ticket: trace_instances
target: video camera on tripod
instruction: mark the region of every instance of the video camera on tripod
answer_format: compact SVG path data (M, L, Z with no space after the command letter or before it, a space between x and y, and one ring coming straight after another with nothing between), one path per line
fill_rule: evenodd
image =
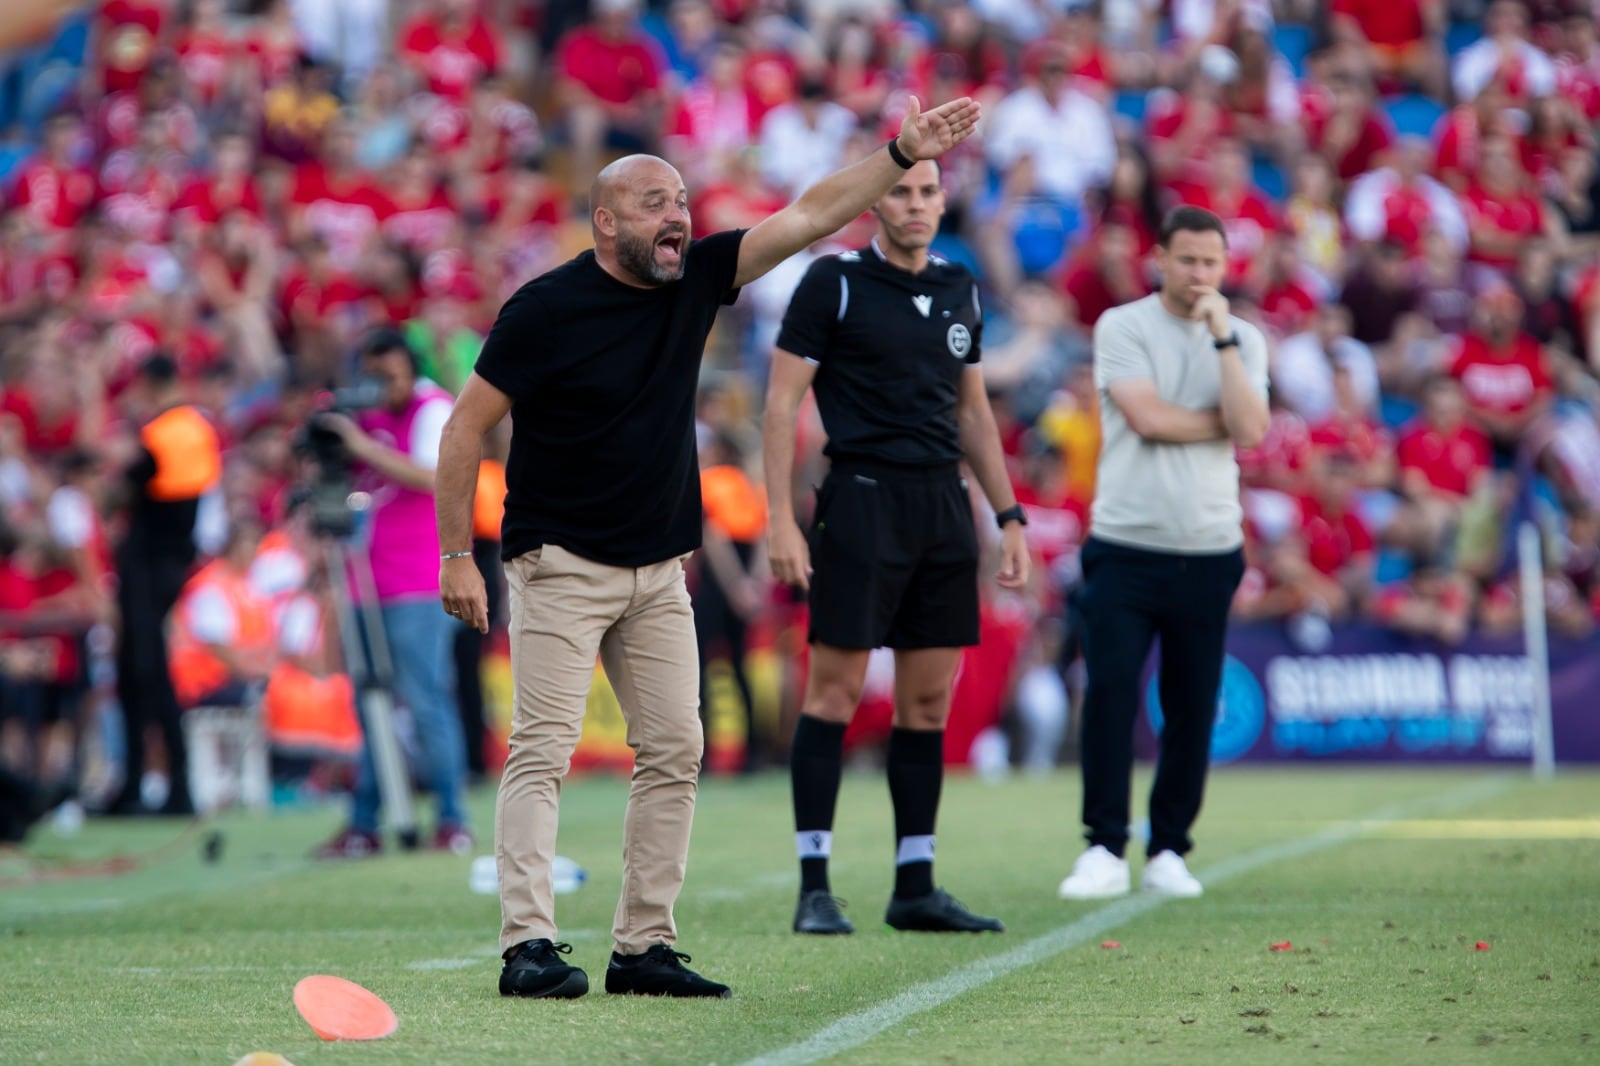
M355 530L355 512L350 503L355 490L351 457L341 435L322 420L324 414L334 413L350 415L379 406L384 398L384 383L372 378L361 378L351 385L333 389L318 395L317 409L300 428L293 441L294 451L316 463L316 476L305 488L312 522L316 532L336 537L350 537Z
M382 405L387 389L381 380L363 377L350 386L333 389L317 396L317 409L302 426L292 442L296 453L315 462L315 475L297 491L308 510L312 530L322 546L347 671L356 690L362 725L373 757L381 798L391 826L405 850L413 850L420 844L409 774L393 721L394 665L378 604L371 561L364 544L356 538L357 516L372 506L371 496L355 489L354 461L342 435L324 420L329 413L350 416Z

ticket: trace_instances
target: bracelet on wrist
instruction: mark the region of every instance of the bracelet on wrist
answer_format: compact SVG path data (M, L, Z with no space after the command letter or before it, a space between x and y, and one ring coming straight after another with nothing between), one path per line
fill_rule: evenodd
M440 561L446 561L461 558L469 558L474 554L470 551L458 551L456 552L448 552L440 554Z
M886 145L887 150L894 163L901 168L908 170L915 165L915 160L905 156L898 145L898 136L890 139Z

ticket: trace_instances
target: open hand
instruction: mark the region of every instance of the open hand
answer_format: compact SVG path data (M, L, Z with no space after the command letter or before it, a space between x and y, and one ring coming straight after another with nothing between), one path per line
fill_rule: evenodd
M974 132L981 114L981 105L969 96L950 101L928 112L921 112L919 99L912 96L897 139L901 150L907 157L916 160L933 159L950 150Z

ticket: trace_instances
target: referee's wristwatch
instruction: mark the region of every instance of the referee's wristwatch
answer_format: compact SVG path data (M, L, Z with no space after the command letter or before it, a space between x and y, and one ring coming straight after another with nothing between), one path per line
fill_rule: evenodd
M1014 521L1024 526L1027 525L1028 520L1022 505L1016 504L995 514L996 523L1003 530L1007 524Z

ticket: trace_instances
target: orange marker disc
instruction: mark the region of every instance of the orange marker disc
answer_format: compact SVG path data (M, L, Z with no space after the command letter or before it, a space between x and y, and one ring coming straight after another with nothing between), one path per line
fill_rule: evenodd
M387 1037L397 1029L398 1021L393 1011L383 1000L359 984L332 975L314 975L301 979L294 988L293 999L296 1009L316 1034L324 1040L372 1040Z

